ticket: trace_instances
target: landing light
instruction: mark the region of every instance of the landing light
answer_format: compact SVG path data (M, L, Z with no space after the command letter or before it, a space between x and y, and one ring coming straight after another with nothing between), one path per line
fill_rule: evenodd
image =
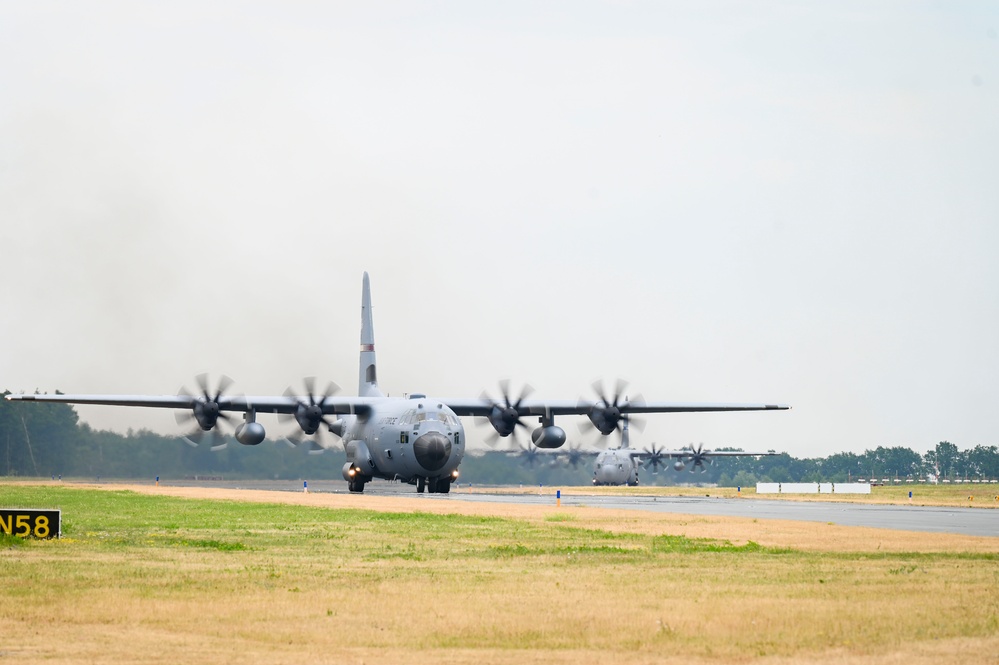
M456 468L451 474L453 479L454 479L458 478L459 474L459 472Z
M348 472L348 475L352 476L355 475L356 471L353 467L351 467Z

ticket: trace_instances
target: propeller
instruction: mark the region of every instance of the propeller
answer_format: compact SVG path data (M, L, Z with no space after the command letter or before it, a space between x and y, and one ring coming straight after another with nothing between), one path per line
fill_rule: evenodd
M628 399L624 394L628 385L626 381L618 378L614 390L613 397L609 396L604 389L603 382L599 380L595 381L591 387L599 399L595 402L579 399L579 405L588 407L588 420L582 422L581 427L591 430L596 428L604 437L615 431L622 431L622 421L630 406L640 406L644 404L644 399L639 395L632 399ZM629 423L640 431L644 430L644 420L629 416Z
M541 460L542 455L537 447L530 443L526 445L520 446L517 456L521 458L522 462L532 468Z
M663 453L663 448L657 448L656 444L652 443L650 448L646 448L645 451L647 458L643 465L647 469L651 468L653 473L658 473L658 469L660 466L665 467L667 463L663 460L667 457Z
M567 461L574 469L578 467L580 463L582 463L586 456L586 453L579 446L573 447L571 446L566 449L565 453Z
M297 404L295 412L291 414L278 414L279 421L284 422L295 421L302 432L307 436L317 435L318 441L306 439L301 439L293 435L284 436L284 440L288 445L294 447L309 444L309 454L321 454L327 447L321 442L324 430L329 432L335 425L335 421L331 422L324 412L324 407L328 399L339 392L340 388L333 382L329 382L324 390L320 393L316 392L315 383L316 377L306 377L303 381L305 391L304 396L297 395L290 386L285 390L284 395L295 400Z
M234 418L220 409L219 401L232 384L232 379L224 375L220 376L218 383L212 391L207 374L200 374L195 378L198 388L198 393L192 393L182 386L177 395L192 397L196 399L190 412L176 411L175 416L178 424L188 426L193 421L197 424L188 434L183 436L185 442L194 448L207 441L214 452L223 449L227 446L228 440L219 430L219 421L232 425Z
M703 451L703 443L699 443L696 449L694 447L692 443L688 447L690 451L690 471L693 472L695 468L700 467L701 474L705 472L704 463L711 464L714 462L710 457L710 451Z
M511 399L508 380L502 380L499 385L502 400L494 400L486 392L482 392L482 399L488 401L491 406L489 415L478 419L481 423L482 419L490 424L494 430L486 439L486 443L494 447L500 438L513 435L517 441L516 432L518 426L528 430L528 426L520 419L526 414L520 412L521 403L535 391L530 385L525 384L521 390L520 395L515 399Z

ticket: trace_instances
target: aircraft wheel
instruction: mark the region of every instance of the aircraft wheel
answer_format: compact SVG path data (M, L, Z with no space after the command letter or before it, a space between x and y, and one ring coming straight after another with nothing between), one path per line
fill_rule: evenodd
M353 480L348 482L348 491L358 493L363 492L365 482L357 480Z
M447 494L450 490L450 480L442 478L438 480L437 485L437 492Z
M427 489L429 493L436 493L438 490L438 480L435 478L427 478Z
M416 489L417 493L424 493L426 484L425 479L421 477L417 479Z

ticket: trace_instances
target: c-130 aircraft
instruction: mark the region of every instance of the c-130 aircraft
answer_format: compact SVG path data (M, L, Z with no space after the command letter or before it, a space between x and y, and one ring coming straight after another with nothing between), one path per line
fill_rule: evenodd
M620 390L612 397L600 395L593 401L528 399L526 391L513 401L507 393L496 401L484 394L478 398L436 399L419 393L397 398L384 395L378 385L369 278L363 273L358 396L335 396L332 389L317 396L308 382L306 396L293 395L290 390L280 396L225 396L226 380L213 392L203 380L200 394L154 395L12 394L5 398L14 401L153 407L189 410L201 432L210 432L231 419L230 412L242 413L242 422L236 427L235 438L241 445L258 445L265 439L265 429L257 420L258 414L273 413L293 418L306 436L314 436L322 427L342 439L347 461L341 470L351 492L361 492L374 477L414 484L417 492L448 493L465 453L466 439L460 416L474 416L486 419L498 437L509 437L519 428L528 428L523 419L536 416L540 425L531 432L532 443L539 448L560 448L566 441L565 431L555 424L555 416L584 415L604 437L621 429L624 415L645 413L783 410L791 408L783 404L649 402L621 399Z
M683 471L689 464L691 473L699 468L702 473L706 471L704 464L713 464L713 457L735 457L750 456L755 457L776 455L775 451L759 452L729 451L717 451L705 450L701 444L695 449L693 445L677 450L658 448L654 442L648 450L637 450L630 448L628 416L624 415L620 446L602 451L570 451L569 454L591 454L596 456L593 475L593 485L620 485L637 486L639 482L639 469L643 464L646 469L651 468L654 474L660 466L667 466L667 460L676 459L671 466L677 471Z

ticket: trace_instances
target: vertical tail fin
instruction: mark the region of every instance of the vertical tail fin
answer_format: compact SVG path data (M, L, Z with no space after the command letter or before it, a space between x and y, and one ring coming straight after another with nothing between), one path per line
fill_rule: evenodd
M376 364L369 278L366 271L363 276L361 316L360 352L359 371L359 396L381 396L382 394L378 386Z
M629 419L627 414L622 416L623 424L621 435L621 448L625 449L629 448L630 441L629 426Z

